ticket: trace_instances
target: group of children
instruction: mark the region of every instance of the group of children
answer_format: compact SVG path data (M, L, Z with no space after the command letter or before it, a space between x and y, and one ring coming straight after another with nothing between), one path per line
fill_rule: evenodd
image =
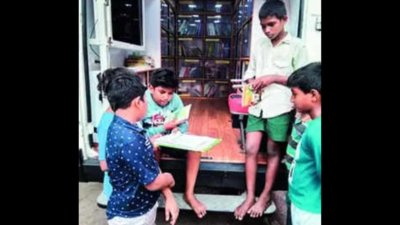
M267 0L261 8L259 14L262 30L268 38L260 41L252 55L249 67L244 76L245 80L253 85L253 89L261 93L261 102L249 108L249 117L246 130L246 181L247 193L245 201L235 209L235 217L241 221L247 213L250 217L260 217L269 206L271 201L271 193L280 160L279 153L284 150L291 124L293 105L298 112L288 141L285 162L289 170L288 211L288 224L305 225L321 225L321 63L312 63L307 65L307 56L305 47L298 39L291 36L283 29L288 19L284 3L279 0ZM140 81L134 72L125 68L107 69L98 76L100 97L108 100L110 107L103 115L98 127L99 157L101 169L105 171L103 193L107 201L107 218L109 224L154 224L157 206L157 200L161 193L165 198L166 220L170 221L171 225L175 224L179 214L179 210L171 191L175 183L171 174L162 172L159 167L160 151L183 155L187 158L186 185L184 199L193 209L200 219L206 215L206 206L195 198L194 189L200 164L201 152L160 149L152 143L162 135L177 132L187 133L188 121L165 121L168 115L184 107L182 101L175 91L178 87L179 82L173 71L163 68L153 71L148 90ZM268 160L264 190L257 200L255 196L255 185L257 166L257 156L261 143L263 132L268 134L267 154Z

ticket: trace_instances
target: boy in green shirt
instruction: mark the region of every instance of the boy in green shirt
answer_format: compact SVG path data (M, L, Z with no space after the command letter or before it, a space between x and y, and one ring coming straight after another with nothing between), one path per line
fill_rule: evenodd
M294 160L292 163L289 174L289 197L291 201L291 216L293 225L321 225L321 62L316 62L308 65L294 72L289 78L287 84L292 89L292 100L297 110L301 113L308 113L312 120L309 122L306 130L297 146Z
M177 132L186 133L188 128L188 122L184 120L180 121L176 120L166 121L168 115L182 109L184 107L183 103L178 94L174 93L174 92L179 85L179 81L172 70L161 68L154 71L151 77L149 89L145 93L148 105L147 113L142 122L144 130L145 129L150 137L152 136ZM177 149L162 148L161 151L175 157L186 157L187 164L186 169L186 187L184 197L184 199L195 212L198 217L203 218L206 213L206 207L202 202L198 201L194 194L194 189L200 165L201 157L201 153L199 152L179 150Z

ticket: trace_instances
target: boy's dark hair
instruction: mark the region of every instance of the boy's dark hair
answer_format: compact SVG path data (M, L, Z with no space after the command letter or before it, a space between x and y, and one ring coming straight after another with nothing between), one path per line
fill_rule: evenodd
M114 69L108 69L103 72L104 73L99 73L97 76L98 83L97 88L97 89L100 93L99 94L99 99L102 103L103 97L103 96L106 97L107 95L108 90L106 88L111 80L112 76L114 76L118 74L118 72L113 70Z
M123 68L107 69L100 77L99 82L98 89L101 89L106 95L111 107L114 112L118 109L125 109L130 106L132 100L139 96L142 101L146 90L146 86L142 84L139 78L134 71Z
M178 88L179 84L179 80L176 78L174 73L172 70L164 68L160 68L160 69L155 70L152 74L151 78L150 83L154 88L160 86L166 88L174 88L172 89Z
M272 16L275 16L277 19L282 20L287 14L287 13L284 2L280 0L267 0L262 6L259 12L259 18L262 19Z
M305 93L310 93L312 89L313 89L317 90L321 95L321 62L315 62L307 65L293 72L289 77L287 82L287 86L290 87L296 87L298 88Z

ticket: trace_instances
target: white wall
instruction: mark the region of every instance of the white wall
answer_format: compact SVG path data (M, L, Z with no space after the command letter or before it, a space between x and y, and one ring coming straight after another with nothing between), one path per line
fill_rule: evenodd
M161 15L161 0L145 0L145 9L146 13L145 17L146 47L146 55L151 56L155 61L155 68L161 67L161 21L160 23Z
M268 39L263 32L260 25L260 21L258 16L260 8L265 1L266 0L254 0L253 3L253 17L252 22L251 41L251 52L253 52L256 47L257 49L256 43L257 43L262 39Z
M120 49L116 48L110 48L110 64L111 68L121 67L125 67L124 66L127 50Z
M297 37L298 35L299 20L300 6L300 0L284 0L286 7L289 19L287 25L286 24L286 29L292 36Z
M95 26L98 27L98 23L94 20L94 7L93 0L84 0L82 1L86 1L87 7L87 22L86 20L87 26L87 40L91 39L90 38L91 33L93 38L97 37L96 36L96 32L94 29ZM88 62L89 70L100 70L100 65L99 63L95 63L95 60L99 60L99 58L97 55L101 54L100 53L99 47L94 45L89 45L89 43L87 48L88 56Z
M145 22L145 27L144 25L146 51L134 51L144 55L151 56L155 61L155 67L161 67L161 43L160 39L161 35L160 28L161 4L159 0L144 0ZM99 93L97 89L98 80L97 79L97 75L100 71L100 64L95 64L94 61L99 59L90 48L88 48L89 60L89 72L91 103L91 113L93 126L97 127L104 111L109 105L106 99L101 103L98 98ZM124 66L125 58L129 55L133 53L133 51L125 50L111 47L109 50L109 59L111 68L122 67ZM86 0L88 5L88 39L95 23L93 13L93 0ZM92 48L99 54L99 47L92 44ZM94 32L92 38L94 38L96 32ZM100 25L96 24L96 28Z
M321 0L306 0L304 5L305 9L304 14L303 28L302 32L303 32L302 36L305 42L309 55L309 61L312 62L317 61L321 61L321 31L317 31L315 28L317 17L321 17Z

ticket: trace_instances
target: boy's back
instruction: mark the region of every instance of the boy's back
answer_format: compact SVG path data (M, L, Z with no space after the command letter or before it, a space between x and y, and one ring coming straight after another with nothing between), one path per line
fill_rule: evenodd
M152 145L142 129L115 115L108 131L107 150L107 163L109 170L110 180L114 190L109 200L107 212L108 220L112 219L114 216L125 217L136 217L147 213L156 203L161 193L148 191L145 186L153 181L160 172L153 153L153 149Z

